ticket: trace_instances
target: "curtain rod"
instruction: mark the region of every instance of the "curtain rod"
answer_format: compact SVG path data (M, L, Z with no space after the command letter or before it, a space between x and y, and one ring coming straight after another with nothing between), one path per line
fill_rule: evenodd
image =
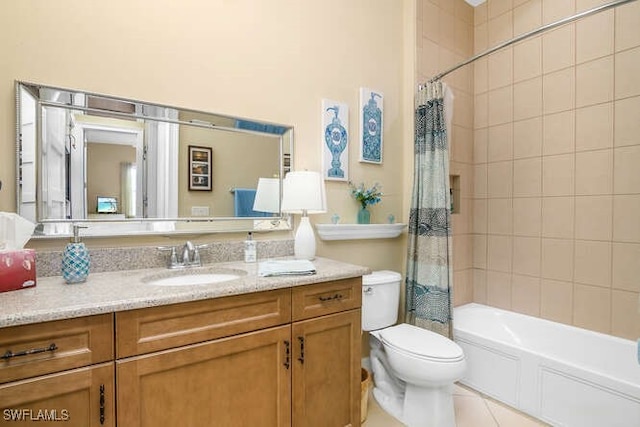
M543 26L539 28L523 34L501 43L474 56L436 75L427 81L431 83L438 80L458 69L492 53L508 46L533 36L549 30L575 21L582 18L637 0L618 0L598 6L594 8ZM420 88L425 84L419 84Z

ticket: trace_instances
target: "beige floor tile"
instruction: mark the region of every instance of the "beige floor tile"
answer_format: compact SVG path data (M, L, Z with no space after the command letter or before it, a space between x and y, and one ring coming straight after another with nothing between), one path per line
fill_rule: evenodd
M453 394L456 422L456 427L544 427L548 425L525 414L485 396L461 384L454 384ZM368 404L367 420L361 426L366 427L403 427L404 425L383 410L377 403L371 394Z
M454 395L454 401L456 424L457 427L499 427L484 401L480 396Z
M484 399L487 406L500 427L534 427L546 426L548 425L538 420L536 420L514 409L490 399Z
M404 425L383 410L377 403L371 394L370 394L368 402L367 413L367 417L365 421L362 425L362 427L404 427Z
M455 395L472 396L476 396L479 394L478 393L461 384L457 383L455 383L453 389L453 394Z

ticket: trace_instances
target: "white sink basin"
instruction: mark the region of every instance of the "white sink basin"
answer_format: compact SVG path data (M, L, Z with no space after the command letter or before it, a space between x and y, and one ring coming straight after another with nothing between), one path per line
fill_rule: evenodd
M246 274L246 272L240 270L226 269L194 269L190 270L170 271L147 276L141 280L149 285L160 286L184 286L207 285L230 281L237 279Z

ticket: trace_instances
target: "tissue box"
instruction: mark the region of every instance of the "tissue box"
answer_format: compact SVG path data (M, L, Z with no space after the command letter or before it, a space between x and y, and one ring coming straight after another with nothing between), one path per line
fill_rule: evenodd
M24 249L20 250L0 251L0 292L4 292L32 287L36 286L36 273L35 250L31 249Z

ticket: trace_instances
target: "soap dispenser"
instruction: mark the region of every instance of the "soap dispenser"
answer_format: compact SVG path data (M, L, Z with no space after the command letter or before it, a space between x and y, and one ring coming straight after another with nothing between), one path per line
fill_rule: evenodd
M62 258L62 276L67 284L85 282L90 269L90 258L89 253L84 243L80 241L79 232L79 228L88 228L76 225L73 225L73 237L64 250Z
M256 262L257 260L256 241L253 240L252 233L249 231L247 239L244 243L244 259L246 263Z

